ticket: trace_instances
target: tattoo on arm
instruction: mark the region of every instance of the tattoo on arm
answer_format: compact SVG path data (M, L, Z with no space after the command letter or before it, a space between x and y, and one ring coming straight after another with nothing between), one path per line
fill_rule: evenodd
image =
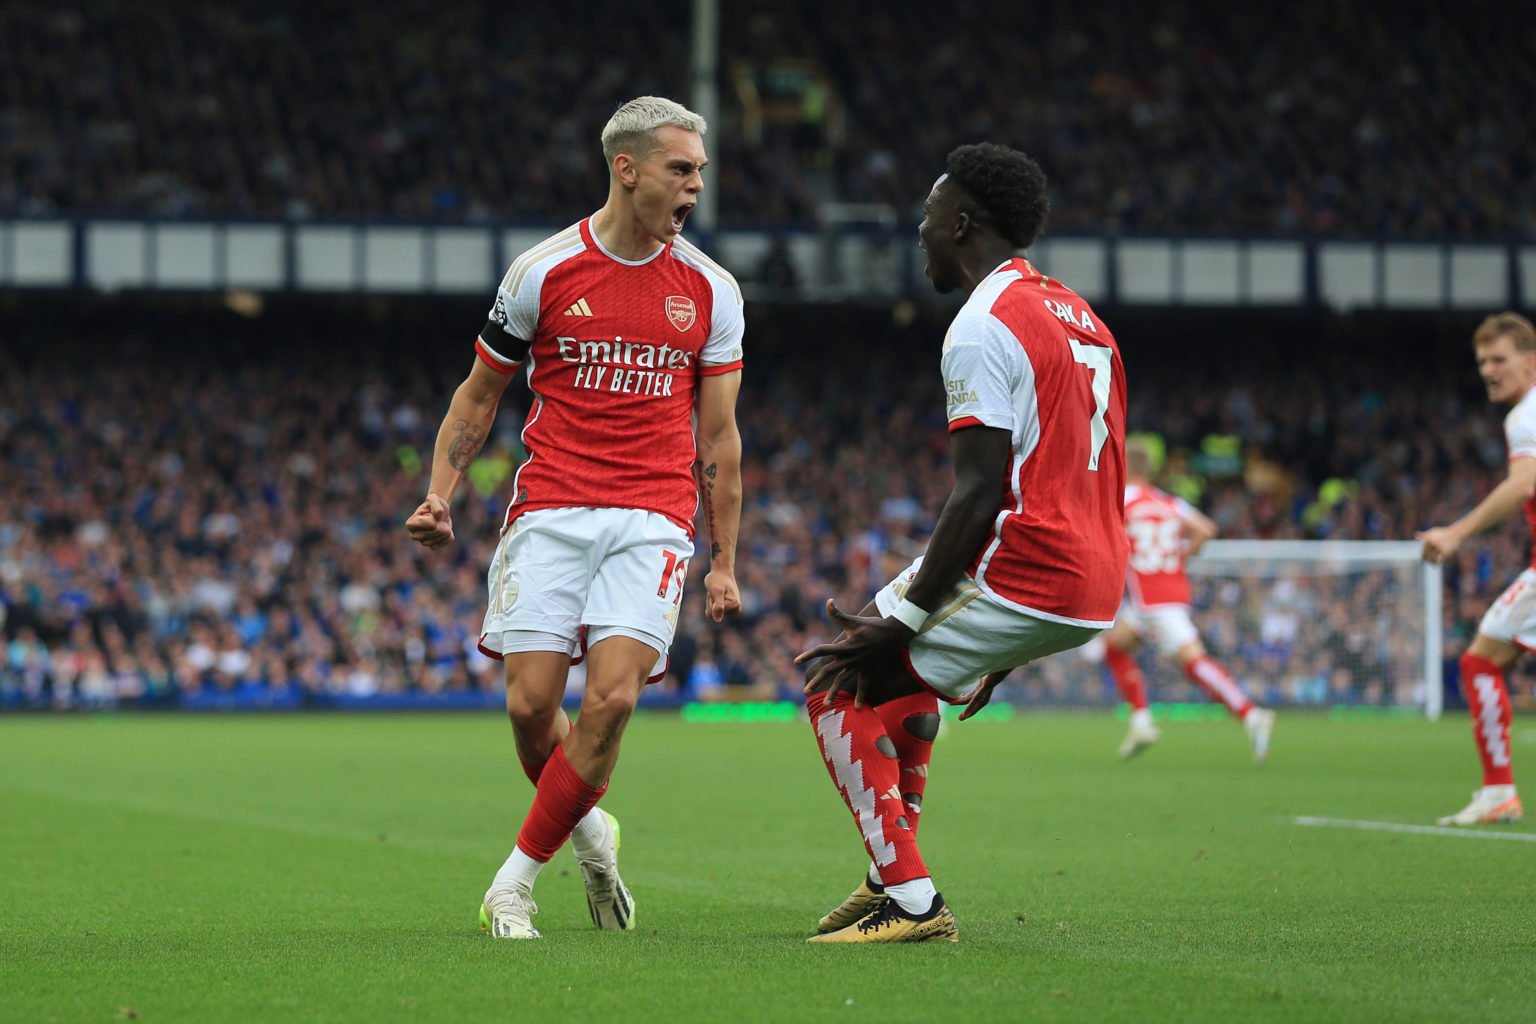
M455 436L451 442L448 451L448 460L451 467L460 472L465 472L474 460L483 446L486 435L483 429L464 420L455 420L449 427Z
M722 549L717 540L713 496L713 491L717 474L717 463L711 463L705 468L701 461L695 464L699 467L699 477L707 527L712 541L711 550L711 558L717 557Z

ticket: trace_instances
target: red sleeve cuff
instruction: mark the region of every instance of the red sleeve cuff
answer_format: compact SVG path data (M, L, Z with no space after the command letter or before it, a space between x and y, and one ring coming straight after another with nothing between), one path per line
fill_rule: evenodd
M497 372L504 374L511 374L517 371L521 364L514 362L509 362L492 350L484 341L477 337L475 347L478 357L491 368Z
M978 418L973 416L965 416L949 422L948 427L948 431L952 433L964 429L983 425L982 421Z
M739 359L729 363L719 364L706 364L700 363L699 370L700 376L710 376L721 375L742 369L743 361Z

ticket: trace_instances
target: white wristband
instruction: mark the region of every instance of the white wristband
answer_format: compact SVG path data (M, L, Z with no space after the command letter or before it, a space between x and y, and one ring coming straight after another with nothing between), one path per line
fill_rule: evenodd
M901 622L915 632L919 632L930 613L904 598L897 605L889 615Z

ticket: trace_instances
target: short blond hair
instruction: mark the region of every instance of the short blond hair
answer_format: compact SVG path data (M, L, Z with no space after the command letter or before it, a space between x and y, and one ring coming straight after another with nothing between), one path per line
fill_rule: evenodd
M1133 476L1150 480L1155 470L1152 446L1142 439L1134 437L1127 439L1125 445L1127 474Z
M1522 352L1536 352L1536 330L1529 319L1513 311L1506 311L1486 317L1475 331L1472 340L1475 349L1491 343L1500 337L1510 337L1515 348Z
M707 129L707 123L702 116L667 98L655 96L641 96L619 106L601 132L601 142L605 159L610 164L622 152L635 156L646 156L654 146L654 133L661 127L676 126L703 136ZM641 146L651 147L639 153Z

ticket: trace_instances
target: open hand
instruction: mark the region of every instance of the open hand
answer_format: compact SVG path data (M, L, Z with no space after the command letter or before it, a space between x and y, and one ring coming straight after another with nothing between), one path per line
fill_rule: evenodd
M998 684L1009 674L1005 670L991 673L983 677L975 691L968 698L964 708L959 716L959 720L963 721L973 716L989 703L993 692Z
M817 659L825 659L805 685L805 694L813 693L825 682L831 683L825 694L828 701L851 685L855 687L855 706L863 705L868 674L896 669L901 651L915 634L912 629L894 618L852 615L844 612L829 598L826 604L828 617L844 631L836 641L818 645L798 655L794 662L798 665Z

